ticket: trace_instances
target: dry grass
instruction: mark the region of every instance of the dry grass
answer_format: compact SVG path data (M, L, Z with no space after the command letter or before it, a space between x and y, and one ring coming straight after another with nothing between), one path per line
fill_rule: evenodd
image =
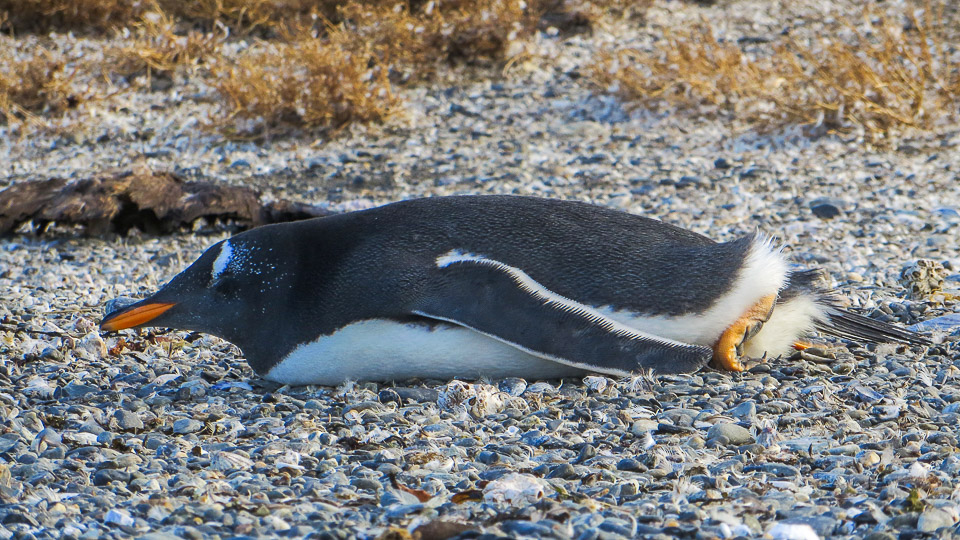
M351 3L338 9L338 18L356 43L350 47L357 48L361 44L368 45L378 61L395 70L418 71L421 78L431 75L439 62L501 60L508 54L511 45L533 32L539 16L539 3L535 0L526 5L513 0L452 0L445 2L425 2L414 8L401 4L371 4Z
M226 103L216 124L225 134L242 136L272 130L279 127L310 128L339 128L351 122L370 122L381 121L396 111L400 104L391 87L386 70L379 66L369 66L368 55L343 46L335 33L333 38L322 40L317 39L271 45L265 50L245 54L229 65L216 68L212 83Z
M247 31L268 24L273 24L298 18L337 2L337 0L66 0L0 0L0 13L7 13L5 28L18 32L45 32L53 30L65 30L104 33L116 28L134 24L150 11L165 11L180 20L212 26L218 21L238 31Z
M558 6L557 2L522 4L513 0L451 0L446 2L398 3L376 1L339 6L334 16L336 23L328 19L320 32L311 26L301 26L283 31L284 42L270 44L267 49L243 54L240 58L215 69L214 86L227 104L218 125L237 135L285 126L304 128L338 128L351 122L379 122L395 113L401 105L393 86L402 82L430 79L443 64L456 62L485 63L503 61L510 55L512 45L532 33L548 6Z
M846 20L837 32L816 42L803 43L787 40L774 45L772 55L757 58L745 53L737 44L718 41L707 22L691 29L678 29L667 35L655 52L630 49L601 53L590 77L601 88L615 92L628 102L648 107L660 104L701 111L725 113L736 119L765 129L791 122L845 132L860 126L874 142L886 139L905 128L933 128L944 119L954 116L960 99L960 64L953 44L957 43L957 27L945 13L943 3L933 8L929 3L920 18L910 12L895 18L874 8L865 10L859 26Z
M577 12L587 6L597 6L621 11L635 9L639 5L647 5L653 0L531 0L527 2L491 0L363 0L359 2L343 0L39 0L0 0L0 15L5 15L2 28L16 32L45 32L53 30L83 31L101 33L135 24L148 12L161 11L170 14L173 19L186 24L200 25L209 30L218 25L227 26L232 32L246 34L258 30L263 37L276 37L286 29L319 18L338 24L364 11L383 13L398 7L424 24L443 20L451 24L464 24L465 39L471 41L477 27L484 27L508 10L532 14Z
M17 57L12 50L6 49L0 55L0 112L7 124L21 123L38 124L40 114L58 114L77 105L86 98L74 90L72 83L74 72L67 72L67 61L55 52L39 47L26 58Z
M219 24L225 25L234 33L246 34L258 30L271 37L284 28L310 20L313 14L332 14L336 6L345 0L157 0L160 8L180 19L190 23L199 24L208 29L212 29Z
M6 20L2 28L16 32L44 32L55 29L102 32L118 25L123 25L134 21L146 11L147 3L130 0L0 0L0 13L6 13Z
M222 106L212 123L231 136L245 136L284 129L337 129L352 122L380 122L402 108L395 86L427 81L449 64L501 66L523 48L521 42L548 25L561 31L581 31L608 12L621 16L645 11L651 0L103 0L0 0L0 27L11 33L65 30L111 35L122 44L108 47L103 62L77 63L80 76L100 94L117 92L100 74L120 75L130 80L145 74L149 87L163 89L174 83L171 75L180 68L209 67L195 72L218 92ZM36 55L31 61L8 63L4 71L0 110L8 120L54 116L76 104L63 63L57 64L50 56ZM238 35L254 42L237 55L224 57L221 45ZM166 79L162 86L148 83L158 77Z
M163 12L152 11L144 14L140 21L134 25L133 38L130 43L115 50L106 56L112 59L109 66L112 72L125 76L138 75L144 73L149 76L161 75L169 77L178 67L194 65L206 58L216 55L222 43L222 36L190 30L183 35L176 33L175 20Z

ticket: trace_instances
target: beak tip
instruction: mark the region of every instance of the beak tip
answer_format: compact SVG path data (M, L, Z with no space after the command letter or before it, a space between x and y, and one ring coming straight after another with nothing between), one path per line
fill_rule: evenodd
M176 304L174 303L149 303L140 306L118 310L106 315L101 321L99 325L99 330L107 332L113 332L142 325L148 323L168 310Z

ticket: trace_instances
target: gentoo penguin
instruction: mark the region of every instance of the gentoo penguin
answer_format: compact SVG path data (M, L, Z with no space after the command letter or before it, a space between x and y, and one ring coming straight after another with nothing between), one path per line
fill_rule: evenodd
M346 380L400 380L408 378L501 377L552 378L590 371L621 376L648 370L658 373L690 373L710 363L725 370L743 371L742 359L783 354L801 337L816 329L838 336L873 341L925 342L919 335L839 309L829 293L815 286L814 272L794 270L768 239L756 234L725 243L656 220L585 203L515 196L458 196L411 200L334 216L257 228L217 243L151 297L106 315L100 327L107 332L146 325L207 332L238 345L255 371L267 379L286 384L338 384Z

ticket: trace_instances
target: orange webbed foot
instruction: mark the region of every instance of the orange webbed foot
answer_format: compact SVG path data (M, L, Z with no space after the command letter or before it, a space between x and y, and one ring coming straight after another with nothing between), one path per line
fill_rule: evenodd
M751 307L723 332L713 347L713 365L720 369L739 372L744 371L745 368L741 359L744 343L758 333L771 314L776 300L776 295L770 295L763 298Z

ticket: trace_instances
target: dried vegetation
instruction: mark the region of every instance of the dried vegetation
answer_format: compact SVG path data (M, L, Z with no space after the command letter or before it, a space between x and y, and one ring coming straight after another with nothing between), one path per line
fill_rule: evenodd
M214 86L225 102L224 115L216 123L226 134L239 136L287 127L330 127L335 129L354 121L365 122L381 121L396 111L401 102L394 94L384 66L369 65L369 54L363 50L353 50L334 39L328 40L308 39L287 43L271 44L264 50L245 53L235 60L215 68Z
M876 7L865 7L860 20L841 20L837 27L820 39L801 43L786 36L757 52L748 53L736 43L718 40L711 25L704 21L692 28L670 30L653 50L625 49L601 53L589 76L601 89L619 94L626 101L646 108L664 105L706 113L720 113L754 128L768 129L794 123L839 133L859 128L874 142L884 141L908 128L933 128L956 116L960 95L960 59L956 46L960 32L960 20L953 5L926 3L922 10L891 13Z
M395 92L395 85L431 79L443 65L456 62L487 63L503 61L511 52L511 46L532 33L549 6L542 2L521 3L513 0L454 0L447 2L376 2L343 4L329 16L317 17L324 25L284 29L284 41L245 53L215 69L214 86L227 101L229 113L221 123L247 132L284 126L326 126L337 128L354 121L369 122L380 121L400 110L401 103Z
M0 26L3 30L17 33L53 31L57 30L72 31L103 32L116 27L125 25L138 19L146 10L148 3L128 0L0 0L0 14L6 14L4 24Z
M149 77L157 75L169 77L177 68L194 65L217 53L224 36L191 29L181 33L177 32L175 21L165 13L153 11L144 14L139 21L133 24L133 33L129 45L122 45L107 55L114 58L110 65L111 71L126 77L145 74Z
M519 44L542 26L583 26L610 6L622 11L639 11L652 0L372 0L354 3L343 0L153 0L144 3L109 0L0 0L0 27L10 33L76 31L112 38L100 64L77 62L70 67L107 93L116 91L106 79L129 89L147 86L158 77L171 81L179 69L203 78L217 93L221 108L211 124L227 134L241 136L297 128L339 128L352 122L379 122L403 108L395 87L430 80L445 66L457 63L488 66L501 64L518 51ZM69 77L62 76L67 66L40 55L28 60L0 50L0 60L5 66L0 83L0 110L8 122L38 117L41 112L55 117L69 105ZM223 54L223 44L232 39L254 40L235 53Z
M20 122L31 124L40 124L40 115L56 115L76 106L87 97L73 88L72 82L75 72L67 69L67 61L59 53L43 48L30 51L19 51L8 39L3 39L0 46L5 48L7 54L0 54L0 112L7 123Z

